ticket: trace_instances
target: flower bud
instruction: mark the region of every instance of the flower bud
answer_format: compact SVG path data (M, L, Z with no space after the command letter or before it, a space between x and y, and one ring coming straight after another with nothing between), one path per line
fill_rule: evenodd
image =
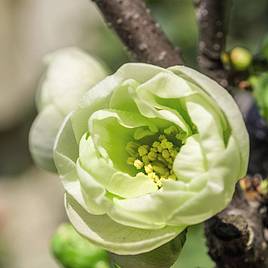
M237 48L233 48L230 53L230 60L233 67L236 71L244 71L248 69L252 62L253 57L252 56L251 52L247 49L240 47L235 47Z
M36 100L39 113L32 127L30 134L30 150L35 163L39 166L50 171L56 171L53 159L53 148L56 135L65 116L76 108L79 101L83 94L99 81L105 77L107 73L104 67L96 59L76 48L65 48L50 54L45 57L46 70L41 81Z
M108 262L108 256L105 250L99 248L93 245L88 241L77 233L70 224L62 224L58 229L54 235L52 239L51 246L52 251L55 257L64 267L73 268L109 268L110 266Z

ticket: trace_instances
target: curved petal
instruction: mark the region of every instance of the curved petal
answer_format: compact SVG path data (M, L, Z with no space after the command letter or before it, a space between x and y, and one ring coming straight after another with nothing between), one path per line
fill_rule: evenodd
M78 142L82 136L87 130L87 121L91 114L100 109L108 108L112 94L118 86L122 84L125 81L130 79L134 80L138 83L143 83L147 80L150 79L158 73L161 72L166 72L166 70L162 68L155 66L147 64L139 63L129 63L120 67L116 73L106 78L90 89L84 96L81 100L78 108L74 115L72 120L74 128L75 135Z
M52 172L56 172L56 169L53 158L53 148L57 133L64 118L54 106L50 105L45 108L36 118L31 128L29 136L29 145L31 154L36 164L41 167Z
M111 161L108 160L110 159L105 159L102 157L98 156L91 137L87 137L87 134L85 134L80 141L79 158L81 165L90 175L94 177L94 179L104 187L107 188L107 184L108 185L111 178L116 171L113 167Z
M196 192L184 191L176 190L178 191L165 191L161 189L156 192L135 198L121 200L114 198L113 203L115 204L107 214L115 221L122 224L138 228L149 229L160 229L168 224L168 220L174 211L179 207L185 202L196 195Z
M156 126L152 121L138 114L123 111L119 111L99 110L92 115L89 120L89 131L92 135L92 138L96 148L101 147L105 148L105 149L113 163L115 169L135 175L136 171L133 167L127 165L127 159L129 156L126 147L128 142L133 141L134 137L135 131L138 127L145 127L153 133L157 133L158 128Z
M170 224L195 224L203 221L214 215L226 207L231 200L235 187L236 179L239 175L239 171L236 167L240 162L240 156L236 146L236 140L231 136L226 150L222 152L222 154L217 156L212 166L208 172L202 174L195 179L198 181L203 180L207 181L206 186L197 194L191 199L183 204L173 213L172 218L167 222ZM189 189L191 189L192 185L189 185Z
M107 187L107 190L121 197L126 198L132 198L144 195L149 193L156 192L158 189L157 185L150 179L145 175L141 173L142 174L138 174L134 177L132 177L126 173L118 172L112 176L110 183Z
M106 197L106 191L104 187L100 184L87 172L83 169L78 161L76 166L77 170L77 174L81 185L81 191L84 199L87 205L87 210L91 213L95 215L100 215L105 214L111 205L111 201Z
M53 150L54 151L54 155L53 155L56 167L57 167L58 173L62 176L66 177L68 180L68 174L70 174L76 169L76 165L75 164L77 160L79 155L78 150L78 145L75 138L73 130L71 121L72 113L70 113L64 120L58 133L55 142Z
M192 181L193 180L197 178L202 173L206 172L207 168L207 159L201 147L199 134L196 134L192 136L187 138L185 143L180 150L175 159L173 165L173 169L180 182L182 180L186 182Z
M107 216L95 216L88 213L72 198L67 195L66 198L66 208L69 219L79 233L87 238L93 243L102 247L111 252L122 255L134 255L150 251L166 243L174 238L184 230L186 226L166 227L156 230L144 230L126 226L116 223Z
M193 81L197 83L207 94L211 96L225 114L231 127L233 135L238 145L241 157L241 163L240 167L241 173L240 171L239 177L243 177L246 173L248 164L249 154L249 138L246 129L244 121L238 107L233 99L229 93L217 83L211 79L204 75L192 69L185 66L176 66L169 68L172 72L185 75L188 79Z
M207 160L207 164L208 168L214 160L216 156L225 150L224 136L223 131L222 125L220 124L219 119L212 109L209 104L204 101L201 96L195 95L195 96L186 101L186 106L189 114L194 124L196 125L200 139L200 143L202 147L203 154Z

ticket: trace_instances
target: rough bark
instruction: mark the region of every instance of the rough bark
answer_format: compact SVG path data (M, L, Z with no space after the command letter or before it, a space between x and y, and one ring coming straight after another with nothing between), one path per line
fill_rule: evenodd
M228 81L226 78L226 73L223 67L221 60L221 54L225 47L226 26L227 8L229 0L194 0L196 8L197 17L199 24L199 33L198 56L198 62L201 69L204 72L209 76L218 81L221 85L225 87L228 85Z
M183 63L178 49L174 48L160 28L159 24L157 24L150 14L150 11L142 0L91 0L97 4L108 24L115 30L122 41L129 50L138 61L149 63L164 67L167 67Z
M218 268L263 268L268 267L268 263L267 254L268 254L266 242L264 238L262 217L259 212L259 202L253 201L248 201L245 197L244 193L238 188L234 197L230 205L223 211L211 219L207 221L205 228L210 255L215 262Z

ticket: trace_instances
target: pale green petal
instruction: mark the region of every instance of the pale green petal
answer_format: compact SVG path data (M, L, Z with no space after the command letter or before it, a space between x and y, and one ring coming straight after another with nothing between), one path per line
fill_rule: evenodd
M76 164L75 164L77 160L79 155L78 152L78 145L74 136L71 120L72 113L70 113L65 119L61 126L61 127L57 135L57 137L54 146L54 160L59 174L67 178L68 178L68 174L73 173L76 168ZM72 177L71 180L73 180Z
M75 135L78 142L82 136L87 130L87 121L91 115L91 114L100 109L104 109L109 107L110 100L113 93L117 87L121 85L125 81L131 79L136 81L138 83L143 83L147 80L150 79L158 73L161 72L166 72L166 70L162 68L156 66L140 63L128 63L119 68L116 73L106 78L93 87L88 91L86 93L81 100L78 108L72 119Z
M200 138L199 134L196 134L187 138L186 143L182 147L180 151L177 155L175 159L173 164L173 168L174 172L179 179L179 181L184 180L182 181L188 182L193 180L200 176L200 174L206 172L208 166L207 161L206 155L204 153L200 143Z
M126 173L118 172L112 176L110 183L107 187L107 190L121 197L126 198L132 198L144 195L150 193L155 192L159 189L158 188L154 182L145 175L141 173L142 174L138 174L134 177L132 177Z
M79 152L81 164L90 176L93 176L95 180L108 190L110 192L123 198L129 198L138 196L156 191L158 189L155 183L146 176L142 174L132 177L128 174L116 171L112 166L112 163L108 163L110 161L101 157L97 157L97 153L92 141L90 137L87 139L85 134L81 140L80 144L80 148ZM87 198L92 198L90 193ZM123 157L124 163L126 163L126 159Z
M91 115L96 111L102 109L108 108L111 96L115 88L119 85L120 81L118 78L114 76L109 76L104 79L91 89L85 93L79 103L78 107L74 113L72 117L72 123L75 135L77 142L79 142L82 137L88 130L88 121Z
M122 82L129 79L133 79L139 83L143 83L151 79L156 75L161 72L170 72L165 69L157 66L143 63L127 63L120 67L116 73L113 75L120 77Z
M161 188L159 191L149 194L134 198L129 199L121 200L114 198L114 205L112 209L107 214L115 221L122 224L138 228L149 229L160 229L168 224L168 220L171 216L173 212L185 202L196 195L196 192L184 191L165 191Z
M195 96L186 101L186 106L189 114L193 122L197 127L200 138L200 143L202 147L203 152L207 160L208 169L210 164L214 162L214 157L221 153L221 152L225 150L225 146L224 139L223 130L216 113L213 113L213 109L200 96L196 95Z
M115 89L111 97L109 104L109 108L115 110L127 111L130 112L139 114L139 111L137 106L132 96L136 89L139 84L138 82L132 79L130 79L125 81L119 86Z
M217 156L212 166L208 172L201 174L195 181L206 180L207 184L200 192L183 204L173 213L172 219L170 219L169 224L195 224L203 221L214 215L226 207L231 200L235 187L236 179L239 175L240 170L236 168L240 161L240 156L236 146L236 141L231 136L228 145L228 146L222 154ZM189 185L189 189L191 189L192 185Z
M143 84L137 87L137 96L135 100L141 112L142 113L147 116L150 117L157 115L161 118L168 120L176 124L181 128L188 133L190 133L190 126L187 125L188 117L184 118L185 113L181 112L182 108L179 100L198 93L190 87L187 82L170 72L160 73L150 80ZM169 106L169 100L176 100L177 104L175 109ZM167 101L160 101L164 99L167 99ZM154 112L150 111L154 109ZM162 105L165 103L167 105Z
M153 132L156 133L158 129L150 120L138 114L123 111L119 111L99 110L92 115L89 120L89 131L92 135L93 141L97 148L101 147L105 148L105 149L113 163L115 169L135 175L135 168L127 164L127 159L129 155L126 149L127 143L134 140L133 139L136 128L141 127L146 127Z
M150 99L153 97L151 96L157 96L161 98L170 99L177 99L181 98L195 94L195 92L188 84L185 80L179 77L173 73L169 72L165 71L167 72L162 72L156 75L151 79L147 81L141 85L137 88L137 92L141 98Z
M67 196L66 205L67 214L71 222L79 233L87 238L93 243L102 247L111 252L122 255L134 255L150 251L166 243L174 238L185 229L186 226L168 227L156 230L145 230L126 226L116 223L107 216L95 216L88 213L73 199Z
M249 154L249 138L246 129L244 121L238 107L232 97L227 91L214 81L206 76L190 68L183 66L176 66L168 69L176 73L180 73L186 75L189 79L194 81L209 95L214 99L221 109L225 114L231 127L233 135L238 145L241 157L240 171L239 177L243 177L246 173L247 169Z
M47 170L51 171L56 172L56 169L53 158L53 148L57 133L64 118L54 106L50 105L45 108L36 118L31 128L29 136L29 141L30 151L35 162L39 166Z
M79 157L81 165L90 175L94 177L94 179L104 187L106 188L112 176L116 171L113 167L110 159L110 162L109 159L98 156L91 137L89 135L88 139L86 133L82 138L80 142Z
M78 160L77 165L77 174L79 178L81 186L81 191L85 201L86 202L89 213L96 215L100 215L105 214L111 205L111 204L110 200L106 197L106 191L104 187L99 183L87 172L83 169Z
M66 192L75 199L78 201L81 206L89 212L96 214L102 214L106 212L107 206L107 200L103 197L105 190L96 182L78 166L78 168L76 164L78 157L78 145L75 139L70 119L71 115L67 116L59 132L55 143L54 152L54 158L58 171L60 175ZM86 199L91 195L92 200Z
M231 136L228 144L228 148L219 155L218 155L210 169L206 172L202 173L187 184L180 181L167 181L167 185L157 192L147 195L141 197L124 200L120 200L114 199L114 206L108 214L114 220L119 223L139 228L150 229L162 228L166 224L175 226L183 224L190 225L201 222L214 215L225 207L230 202L235 186L237 176L238 177L239 171L236 166L240 163L239 154L234 140ZM171 185L174 187L172 190Z
M45 61L47 65L47 69L42 82L37 102L39 106L39 109L43 109L45 106L53 104L64 116L76 108L79 101L85 92L91 87L105 77L107 73L105 69L96 59L79 49L74 47L59 50L46 56Z

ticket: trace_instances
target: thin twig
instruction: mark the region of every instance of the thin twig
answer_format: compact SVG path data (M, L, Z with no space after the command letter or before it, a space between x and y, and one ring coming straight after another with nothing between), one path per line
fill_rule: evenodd
M198 62L201 70L211 77L216 80L225 87L228 85L225 72L221 61L221 54L225 47L226 26L227 8L229 0L196 0L194 1L196 8L197 13L197 17L199 24L199 33L198 56Z
M157 24L150 14L150 11L142 0L91 0L96 3L107 21L108 25L111 25L126 46L137 60L142 62L151 63L163 67L168 67L173 65L182 64L182 59L178 50L174 48L160 28L159 24Z

